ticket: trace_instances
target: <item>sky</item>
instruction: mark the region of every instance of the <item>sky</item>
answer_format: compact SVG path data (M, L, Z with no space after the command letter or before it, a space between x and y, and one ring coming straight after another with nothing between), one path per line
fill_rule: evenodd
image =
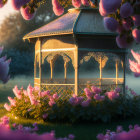
M9 15L11 13L16 12L18 12L14 10L11 5L11 0L7 0L9 1L7 3L4 7L0 8L0 24L1 24L5 17Z

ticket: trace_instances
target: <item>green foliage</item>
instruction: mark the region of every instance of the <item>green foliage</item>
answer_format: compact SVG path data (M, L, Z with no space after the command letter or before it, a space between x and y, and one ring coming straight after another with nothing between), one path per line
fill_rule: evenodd
M125 119L131 117L140 115L140 96L134 96L132 97L127 94L120 94L120 95L117 99L111 100L106 96L104 100L102 101L98 101L94 99L93 99L87 107L83 107L81 104L75 105L70 104L69 99L70 98L62 100L61 97L57 99L55 99L55 103L51 106L49 104L50 98L52 98L52 96L50 97L46 96L42 97L39 98L38 93L38 91L33 91L33 94L38 102L38 103L39 104L31 105L30 99L29 97L24 95L23 91L21 89L22 99L17 99L17 97L15 97L16 102L16 106L11 107L11 114L13 114L18 117L29 119L42 120L42 119L46 122L60 122L64 123L67 122L71 123L88 122L100 122L100 121L105 123L118 119ZM42 118L44 114L48 114L46 118Z

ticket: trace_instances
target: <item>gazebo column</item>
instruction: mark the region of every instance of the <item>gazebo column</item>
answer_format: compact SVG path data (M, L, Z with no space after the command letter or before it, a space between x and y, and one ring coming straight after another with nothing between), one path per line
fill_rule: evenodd
M41 41L39 39L39 74L40 82L40 86L39 87L41 91L41 87L42 75L42 71L41 73L42 69L42 66L41 68L42 64L42 58L41 45Z
M102 83L102 57L100 57L100 82L99 84L101 87Z
M65 60L64 65L64 77L66 81L67 78L67 62Z
M75 95L78 95L78 77L79 79L78 74L78 48L76 46L74 54L74 58L75 72Z
M50 60L50 64L51 74L51 81L53 78L53 64L52 60Z
M36 77L36 54L35 54L34 67L34 80Z
M119 73L118 66L119 62L120 61L116 60L116 86L118 83L118 77Z

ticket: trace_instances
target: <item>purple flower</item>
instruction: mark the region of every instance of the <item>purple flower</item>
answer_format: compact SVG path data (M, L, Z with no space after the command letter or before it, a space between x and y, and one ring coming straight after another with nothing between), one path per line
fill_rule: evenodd
M120 9L120 14L122 18L126 18L132 15L133 13L133 9L130 3L128 2L127 2L123 4Z
M100 98L104 98L104 96L101 97L99 94L95 94L94 97L95 100L100 101L102 99Z
M119 133L123 131L123 130L122 126L117 126L117 128L116 132Z
M5 56L1 58L0 59L0 80L3 81L4 84L7 83L10 78L10 75L8 75L9 71L9 65L11 61L11 59L7 60L6 61L6 56ZM3 49L3 47L0 47L0 55L2 53Z
M76 137L72 134L69 134L68 138L71 140L72 140Z
M98 134L96 138L99 140L104 140L104 136L101 132L101 134Z
M117 30L118 26L118 21L112 17L104 17L104 27L108 30L112 32L115 32Z
M118 86L117 89L116 87L114 91L117 93L120 93L121 91L121 90Z
M81 104L82 107L88 107L90 103L90 100L85 100L87 101L83 101Z

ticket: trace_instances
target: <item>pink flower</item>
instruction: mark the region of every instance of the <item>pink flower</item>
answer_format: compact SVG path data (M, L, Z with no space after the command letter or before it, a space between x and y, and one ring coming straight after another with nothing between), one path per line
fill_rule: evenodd
M89 6L89 1L87 0L81 0L82 4L86 6Z
M29 2L31 0L11 0L12 7L16 10L19 10L21 7L22 6Z
M136 15L132 16L132 18L134 22L135 27L136 26L140 26L140 15Z
M72 5L77 8L79 8L81 5L81 0L72 0Z
M49 90L47 91L41 92L41 97L42 97L46 96L51 97L50 91Z
M93 86L92 85L91 89L93 93L98 94L102 91L100 88Z
M132 90L131 91L130 93L134 96L137 96L136 92Z
M34 89L35 91L39 91L41 89L39 87L35 86Z
M46 119L48 116L48 115L46 112L45 115L44 113L42 117L44 118L42 119Z
M10 101L11 106L16 106L16 102L13 98L9 97L8 96L8 100Z
M140 30L136 28L134 30L133 28L132 35L133 37L137 43L140 43Z
M54 106L52 105L56 104L54 100L52 99L50 99L49 104L48 102L49 106Z
M21 93L20 89L19 91L17 86L17 84L13 89L13 91L15 95L18 99L21 99L22 98Z
M58 16L62 15L64 12L64 8L59 4L58 0L52 0L53 9L54 13Z
M54 94L53 95L53 99L58 99L59 97L60 96L56 93Z
M7 111L10 111L11 110L11 106L10 106L6 103L5 102L4 107Z
M134 71L135 76L138 77L140 76L140 64L136 63L137 62L132 61L129 59L130 68L133 73Z
M27 90L23 90L24 95L27 96L28 96L28 94Z
M93 94L93 92L92 92L87 88L84 89L84 90L87 97L87 98L91 99L89 98L92 98Z
M111 92L107 92L106 94L110 100L113 100L119 97L119 93L117 93L114 91L109 91Z
M33 19L36 13L36 11L32 12L31 11L30 7L26 6L28 7L23 8L22 6L21 11L20 9L21 14L25 20L29 20Z

